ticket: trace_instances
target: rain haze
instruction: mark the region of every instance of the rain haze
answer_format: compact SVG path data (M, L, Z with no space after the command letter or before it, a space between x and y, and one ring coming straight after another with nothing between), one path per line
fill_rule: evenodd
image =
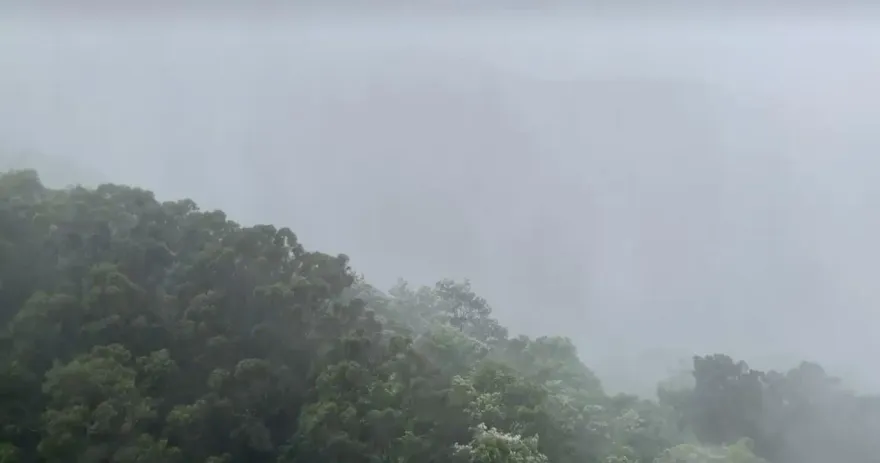
M667 368L694 354L726 352L762 367L789 367L801 359L816 360L857 387L880 389L873 360L878 344L880 200L877 118L880 114L880 33L871 20L800 16L616 16L605 19L535 13L448 15L322 14L243 18L157 15L138 18L121 14L106 17L11 15L2 19L0 49L0 143L7 166L36 166L49 184L124 182L155 190L163 198L191 197L205 208L222 208L241 223L269 222L290 226L310 249L349 254L354 267L379 287L389 288L400 276L416 284L467 276L513 332L569 335L609 388L649 393Z

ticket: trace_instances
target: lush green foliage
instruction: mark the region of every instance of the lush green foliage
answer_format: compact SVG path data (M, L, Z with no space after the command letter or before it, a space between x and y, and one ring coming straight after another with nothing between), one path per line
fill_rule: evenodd
M474 293L469 283L444 280L431 287L411 288L403 281L386 293L372 287L350 269L348 259L305 250L291 230L267 225L242 227L218 211L200 211L192 201L160 202L149 191L117 185L57 190L45 188L34 171L14 171L0 177L0 315L3 327L0 371L0 462L156 463L161 462L395 463L406 462L539 463L738 463L877 462L878 401L845 392L816 365L806 364L785 374L757 372L722 355L696 358L691 383L667 382L659 388L659 401L605 393L595 375L580 362L572 342L565 338L512 336L494 319L488 302Z

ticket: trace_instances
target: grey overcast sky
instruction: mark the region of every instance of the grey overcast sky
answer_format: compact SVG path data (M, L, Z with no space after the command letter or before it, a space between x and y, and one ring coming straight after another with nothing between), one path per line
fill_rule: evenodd
M873 360L880 343L874 333L880 320L878 185L880 138L880 30L872 18L793 16L626 16L587 19L584 15L326 15L231 18L218 16L69 16L9 15L0 20L0 146L8 164L38 166L49 184L109 181L153 188L162 198L191 197L207 208L221 208L243 223L268 222L291 226L309 248L351 255L355 267L383 288L399 277L426 284L443 277L469 277L513 331L572 336L586 361L614 388L648 390L669 363L695 353L728 352L762 366L787 366L798 359L816 359L860 386L880 388Z

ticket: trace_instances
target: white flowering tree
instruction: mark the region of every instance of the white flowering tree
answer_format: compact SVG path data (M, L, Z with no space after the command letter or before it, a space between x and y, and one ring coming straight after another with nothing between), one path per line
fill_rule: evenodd
M547 457L538 451L538 436L524 437L514 434L509 434L487 426L482 423L476 427L473 440L466 445L456 445L455 454L462 462L473 463L548 463Z

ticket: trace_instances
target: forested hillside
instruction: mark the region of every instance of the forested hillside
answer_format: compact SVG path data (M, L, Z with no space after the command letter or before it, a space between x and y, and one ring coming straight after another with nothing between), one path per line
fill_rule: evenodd
M516 336L496 321L490 306L466 281L443 280L431 287L412 288L402 281L386 292L372 287L352 269L346 256L307 251L290 229L271 225L241 226L219 211L202 211L189 199L161 202L151 192L122 185L46 189L34 170L11 171L0 177L0 316L3 324L0 378L0 462L156 463L161 462L396 463L407 462L540 463L875 463L880 457L880 400L849 393L817 364L805 363L787 372L761 372L721 354L694 357L692 372L659 384L656 400L607 393L567 338Z

